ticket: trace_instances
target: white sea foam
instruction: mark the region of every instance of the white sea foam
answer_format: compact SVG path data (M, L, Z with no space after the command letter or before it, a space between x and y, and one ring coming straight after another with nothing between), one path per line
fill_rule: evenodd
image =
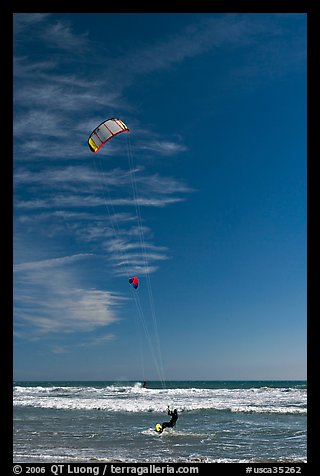
M143 388L139 385L110 385L102 387L88 386L31 386L27 387L16 385L14 389L14 405L22 407L28 406L33 407L70 410L102 410L110 412L163 412L164 406L174 401L178 411L220 410L241 413L264 413L307 414L307 390L302 388L294 388L288 389L269 387L238 389L209 389L191 388L157 389Z

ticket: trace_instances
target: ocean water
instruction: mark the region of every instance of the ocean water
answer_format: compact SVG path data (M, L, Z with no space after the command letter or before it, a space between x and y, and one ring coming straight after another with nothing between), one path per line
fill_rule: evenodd
M159 382L148 382L144 389L141 382L14 382L13 461L19 463L102 462L137 463L241 463L303 463L307 461L307 385L305 381L243 381L237 382L225 381L177 381L166 383L164 389ZM178 410L179 418L174 429L166 429L160 436L155 431L156 423L170 420L167 414L167 405Z

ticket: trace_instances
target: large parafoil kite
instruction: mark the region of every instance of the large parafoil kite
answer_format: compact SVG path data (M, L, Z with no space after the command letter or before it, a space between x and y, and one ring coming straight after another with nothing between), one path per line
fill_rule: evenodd
M134 289L137 289L139 285L139 281L138 277L135 276L129 279L129 283L133 285Z
M117 135L123 132L128 132L129 130L128 126L121 120L116 118L112 118L103 122L97 127L93 131L90 135L88 139L88 144L91 151L95 153L103 146L112 138Z
M96 127L90 135L88 139L88 143L90 150L94 153L98 152L100 148L104 146L107 142L115 136L123 132L127 132L130 130L125 123L121 119L117 118L111 118L106 120ZM137 289L139 285L139 279L135 276L129 279L129 283L133 285L134 289Z

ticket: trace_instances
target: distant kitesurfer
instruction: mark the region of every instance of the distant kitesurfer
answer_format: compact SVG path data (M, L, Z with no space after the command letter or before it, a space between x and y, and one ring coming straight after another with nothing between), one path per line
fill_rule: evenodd
M169 422L163 422L161 426L162 429L161 432L166 428L169 427L171 428L175 426L178 418L178 414L177 409L173 409L175 410L171 411L168 405L168 415L172 417L171 418Z
M146 381L144 381L142 385L143 388L146 388Z

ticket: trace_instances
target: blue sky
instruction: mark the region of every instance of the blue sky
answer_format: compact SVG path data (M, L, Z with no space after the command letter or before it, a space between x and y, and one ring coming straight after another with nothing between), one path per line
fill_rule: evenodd
M19 380L99 380L306 379L306 14L115 13L41 14L14 14L14 379ZM87 146L87 137L96 126L109 117L120 117L131 130L114 138L94 156ZM129 285L128 277L137 274L141 285L135 293Z

